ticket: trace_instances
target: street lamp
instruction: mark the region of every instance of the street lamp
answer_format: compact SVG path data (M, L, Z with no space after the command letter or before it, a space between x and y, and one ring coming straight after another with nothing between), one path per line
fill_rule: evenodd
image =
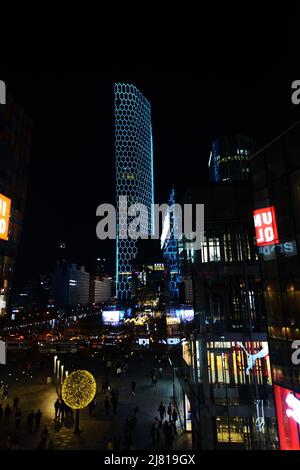
M57 356L54 356L54 376L56 373L56 368Z
M60 361L58 358L57 363L57 379L59 379L60 369Z
M61 383L62 383L64 379L63 376L64 370L64 366L65 365L61 364L61 374L60 379Z

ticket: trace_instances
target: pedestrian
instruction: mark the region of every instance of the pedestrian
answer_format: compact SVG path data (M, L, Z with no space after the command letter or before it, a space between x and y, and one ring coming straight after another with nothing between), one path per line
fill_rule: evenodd
M16 413L19 407L19 401L20 401L18 397L16 396L13 400L13 412L16 416Z
M47 427L48 426L45 426L41 434L41 440L45 442L45 445L49 437L49 431Z
M39 432L40 428L40 424L42 416L42 414L40 410L39 408L35 415L35 432Z
M11 408L9 404L7 404L4 411L5 418L6 418L8 422L10 417L10 416L12 412Z
M105 416L109 416L110 412L110 403L108 397L106 397L105 400L104 404L105 408Z
M114 437L113 444L113 450L118 451L120 450L121 439L120 434L118 434Z
M169 417L169 423L172 419L172 405L170 402L167 410L167 413Z
M4 410L3 409L2 404L0 404L0 420L2 418L4 414Z
M15 415L16 425L16 429L19 429L20 424L22 415L20 408L19 407Z
M28 432L31 433L33 432L33 426L35 415L33 410L31 410L31 411L28 415L27 420Z
M134 381L131 382L131 387L132 395L135 396L136 392L136 382Z
M177 418L178 420L178 415L174 407L172 414L172 422L175 433L176 435L177 433L176 424Z
M121 374L122 370L120 366L119 366L116 371L118 380L120 380L121 376Z
M59 413L60 407L60 401L58 397L54 404L55 414L55 421L57 421Z
M164 405L163 402L161 402L158 408L158 409L160 416L161 421L161 425L162 427L162 423L164 416L165 418L166 412L166 410Z

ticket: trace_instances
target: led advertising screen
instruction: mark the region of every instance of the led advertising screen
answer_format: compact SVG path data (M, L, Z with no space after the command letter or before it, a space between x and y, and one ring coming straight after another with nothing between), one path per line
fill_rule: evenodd
M277 225L276 219L275 210L274 206L264 208L255 210L253 214L254 218L254 222L256 235L256 240L257 246L264 246L279 243Z
M0 239L7 240L8 240L9 221L11 205L11 199L10 199L5 196L1 194L0 195Z
M114 310L111 310L107 311L103 311L102 313L102 317L103 323L108 324L115 324L119 323L122 318L123 320L124 314L124 312L122 312Z
M177 309L176 308L175 313L176 318L178 318L182 321L193 321L194 319L194 309Z
M277 419L279 435L280 447L281 450L300 450L299 428L300 422L300 394L296 393L289 389L276 385L274 385L274 389Z

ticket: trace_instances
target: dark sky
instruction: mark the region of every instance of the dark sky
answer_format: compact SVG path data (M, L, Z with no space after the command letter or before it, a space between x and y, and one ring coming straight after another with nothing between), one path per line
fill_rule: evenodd
M0 79L4 79L10 92L34 120L33 140L27 209L17 268L18 283L22 284L34 274L47 271L54 263L58 240L66 240L73 261L89 265L96 256L106 256L114 267L114 243L96 240L95 229L97 220L95 214L98 204L114 201L113 83L124 81L136 84L151 103L154 146L155 202L165 202L172 184L198 185L207 180L207 165L210 143L222 133L237 132L251 134L260 146L268 142L300 117L300 108L291 104L291 82L299 77L291 75L289 43L284 24L258 22L250 28L238 28L225 34L214 25L208 33L194 31L110 33L53 32L1 33Z

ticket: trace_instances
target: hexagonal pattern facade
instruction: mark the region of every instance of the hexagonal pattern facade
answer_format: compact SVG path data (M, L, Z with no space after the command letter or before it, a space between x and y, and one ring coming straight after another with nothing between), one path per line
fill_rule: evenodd
M151 106L149 102L135 86L128 84L115 84L114 92L115 102L115 139L116 175L117 223L116 259L116 296L119 301L128 301L131 297L131 285L132 259L137 253L137 240L131 239L127 229L132 219L124 214L119 215L120 206L125 203L119 202L120 196L127 196L127 207L135 203L140 203L148 207L148 214L142 215L140 230L146 234L150 234L152 229L152 215L151 206L154 202L153 179L153 152L151 118ZM127 233L127 239L122 239Z

